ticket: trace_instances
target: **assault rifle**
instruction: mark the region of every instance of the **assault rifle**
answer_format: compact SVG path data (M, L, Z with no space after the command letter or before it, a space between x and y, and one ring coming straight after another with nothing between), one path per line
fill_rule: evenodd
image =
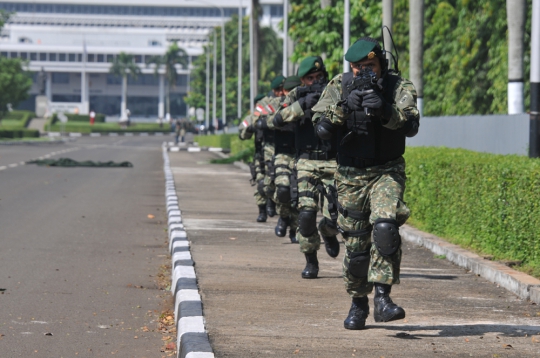
M297 98L300 98L305 96L311 93L316 93L320 95L321 95L323 91L326 86L326 83L320 82L316 82L310 86L307 86L297 87Z
M351 82L346 86L349 93L356 89L360 90L363 95L367 94L379 89L377 82L377 76L370 67L365 67L360 71L358 75L353 77ZM370 116L374 115L372 109L368 108L363 108L366 115Z

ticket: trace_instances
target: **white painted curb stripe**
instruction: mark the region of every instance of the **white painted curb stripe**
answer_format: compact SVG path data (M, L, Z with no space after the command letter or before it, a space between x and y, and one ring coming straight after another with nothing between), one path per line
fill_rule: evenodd
M181 302L186 301L197 301L202 302L201 299L200 295L197 290L187 289L182 289L184 290L179 290L176 296L175 301L175 316L178 321L178 306L179 308Z
M215 357L214 353L208 352L190 352L184 357L187 358L215 358Z
M173 265L174 263L175 262L181 260L192 260L191 255L189 251L185 251L183 252L178 252L173 254L172 259ZM190 245L185 245L188 246Z
M173 295L176 290L176 287L178 279L183 278L196 278L195 272L193 267L191 266L178 266L174 269L172 277L171 293L172 291Z

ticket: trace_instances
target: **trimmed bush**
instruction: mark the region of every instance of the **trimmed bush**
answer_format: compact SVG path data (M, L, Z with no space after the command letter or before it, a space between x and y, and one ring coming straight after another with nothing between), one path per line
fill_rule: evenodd
M165 124L160 128L158 123L135 123L126 128L121 127L118 123L95 123L94 125L90 125L90 123L80 122L68 122L63 125L63 131L66 132L89 133L120 133L131 132L135 133L146 132L152 133L159 132L166 133L170 132L170 124ZM49 120L44 129L49 129L48 124L51 123L50 127L50 131L55 132L60 132L62 129L62 124L57 119L56 113Z
M0 138L14 139L25 138L38 138L39 136L39 131L37 130L21 129L15 129L11 130L7 129L0 129Z
M522 269L540 277L540 160L520 156L487 154L458 149L423 147L408 147L406 154L408 179L405 199L412 212L411 223L420 229L445 238L451 242L484 254L493 255L495 260L518 260L523 262Z
M19 111L15 111L7 112L6 114L0 122L0 129L22 129L26 128L31 120L36 116L34 112L28 111Z
M242 153L246 151L247 150L248 152L252 154L248 157L243 157L243 161L246 162L250 162L253 160L253 156L255 152L254 140L253 138L246 140L241 140L237 135L232 138L231 139L231 155L237 155L238 153Z
M68 122L84 122L89 123L90 119L89 115L71 114L65 114L68 120ZM105 115L101 114L96 114L94 123L105 123Z
M194 141L198 143L202 147L218 147L227 149L231 149L231 139L238 136L236 134L223 134L219 135L209 135L195 136Z

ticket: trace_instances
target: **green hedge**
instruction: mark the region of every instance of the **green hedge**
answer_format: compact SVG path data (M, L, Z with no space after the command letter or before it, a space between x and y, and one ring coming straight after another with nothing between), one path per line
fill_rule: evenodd
M523 262L521 269L540 277L540 160L510 155L506 156L481 153L458 149L419 147L407 149L406 155L408 180L405 199L412 212L411 223L420 229L445 238L451 242L473 250L481 254L491 255L497 260L518 260Z
M68 120L68 122L85 122L89 123L90 120L89 115L71 114L65 114ZM105 115L101 114L96 114L94 123L105 123Z
M245 153L243 152L248 151L253 154L252 155L244 160L246 162L251 162L253 159L253 155L255 151L254 143L254 139L253 138L246 140L240 140L240 139L237 135L232 138L231 139L230 146L231 144L230 150L231 150L230 154L232 155L236 155L240 153Z
M218 135L209 135L195 136L194 141L197 142L200 147L218 147L227 149L231 149L231 139L237 137L237 134L222 134Z
M64 124L60 123L55 113L49 120L45 126L45 129L52 132L59 132L63 130L65 132L88 133L126 133L124 132L133 133L147 132L152 133L158 132L169 133L170 131L170 124L165 124L160 128L158 123L134 123L126 128L121 127L118 123L96 123L93 125L87 122L68 122Z
M17 110L15 111L7 112L0 122L0 129L7 129L9 130L22 129L26 128L31 120L36 117L35 113L30 111L21 111Z
M7 138L11 139L22 138L38 138L39 136L39 131L37 130L23 129L1 129L0 127L0 138Z

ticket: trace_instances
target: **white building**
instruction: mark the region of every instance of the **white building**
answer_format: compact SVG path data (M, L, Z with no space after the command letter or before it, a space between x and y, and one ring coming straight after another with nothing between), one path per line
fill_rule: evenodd
M45 93L51 104L51 109L67 108L72 111L76 108L81 113L87 113L90 109L108 116L120 116L121 80L109 74L110 63L119 52L133 54L143 73L137 80L129 80L127 105L133 116L155 118L164 115L164 75L156 77L153 69L145 66L145 59L149 56L164 54L168 46L174 41L188 53L190 63L203 52L210 29L221 24L221 7L227 20L241 9L245 15L250 13L251 0L17 0L0 1L0 9L15 13L2 30L0 42L0 55L13 58L21 58L29 61L29 68L34 74L34 83L28 100L21 104L19 108L35 110L35 96L39 93L38 74L42 69L46 74ZM184 115L186 110L183 98L189 89L189 69L179 69L179 81L171 93L171 115ZM271 26L276 29L283 16L283 0L260 0L264 14L261 20L261 26Z

